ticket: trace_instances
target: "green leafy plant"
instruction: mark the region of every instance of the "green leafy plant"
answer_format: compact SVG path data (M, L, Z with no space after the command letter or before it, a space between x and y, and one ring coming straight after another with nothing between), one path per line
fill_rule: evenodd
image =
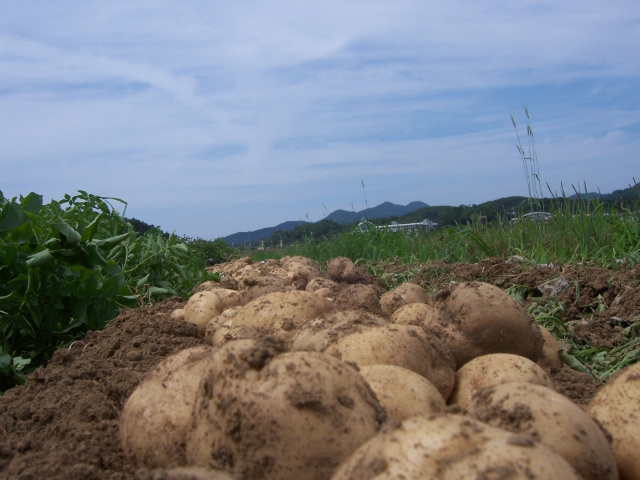
M47 361L56 349L82 337L87 330L101 330L123 307L143 305L173 295L186 295L197 284L209 278L204 269L204 265L188 246L171 235L167 237L157 230L138 236L128 222L115 209L111 203L118 203L126 209L126 202L116 198L100 197L80 190L76 196L65 195L62 200L43 204L42 196L32 193L24 197L6 199L0 191L0 386L5 387L20 381L23 373L31 370Z
M186 237L182 240L197 253L202 261L210 265L225 262L238 255L238 249L230 246L221 238L218 238L212 241L199 238L190 238Z

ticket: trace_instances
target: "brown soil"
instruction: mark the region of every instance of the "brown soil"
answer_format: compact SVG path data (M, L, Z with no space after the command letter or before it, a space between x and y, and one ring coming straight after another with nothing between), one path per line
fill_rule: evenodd
M197 334L197 326L170 320L170 313L185 302L179 298L171 298L157 305L123 312L101 332L89 332L83 341L58 351L48 365L29 375L25 384L7 391L0 399L0 479L133 479L170 478L164 474L137 470L126 460L120 444L118 421L123 404L144 376L162 359L180 350L205 343ZM521 261L506 262L498 259L488 259L473 265L437 262L421 265L393 265L375 266L386 274L409 277L433 294L447 287L450 282L477 280L489 282L504 289L516 285L526 287L526 303L552 294L565 305L563 320L574 325L573 332L578 340L591 345L611 347L619 342L622 328L640 313L639 269L622 267L614 271L586 266L533 266ZM587 375L565 367L551 374L558 390L583 407L601 385ZM561 276L569 287L560 291L552 291ZM540 286L553 279L550 288Z

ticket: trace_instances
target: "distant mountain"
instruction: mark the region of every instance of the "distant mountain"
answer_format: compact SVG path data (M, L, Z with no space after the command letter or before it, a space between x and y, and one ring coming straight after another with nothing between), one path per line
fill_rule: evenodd
M418 201L414 201L405 206L393 204L389 202L385 202L375 207L365 209L358 212L341 210L336 210L324 218L342 225L349 225L362 219L363 217L369 220L391 217L400 217L419 209L429 207L426 203ZM238 246L267 239L279 230L289 231L300 225L314 222L294 221L288 221L274 227L270 227L248 232L240 232L222 238L227 244Z
M394 204L389 202L385 202L377 206L356 212L343 210L337 210L328 215L325 219L333 221L342 225L346 225L351 224L360 220L364 217L368 220L374 220L379 218L398 217L403 216L414 211L428 206L425 202L415 201L405 206Z
M272 236L276 231L281 230L288 231L293 230L296 226L313 222L297 221L287 221L274 227L270 227L248 232L239 232L222 238L228 244L234 246L244 245L253 242L258 242Z
M393 217L400 217L403 222L419 222L427 218L437 223L441 226L470 221L470 215L481 216L490 221L494 219L498 212L508 212L515 211L528 201L527 197L507 197L478 205L442 206L430 206L423 202L418 201L412 202L405 206L385 202L377 206L356 212L343 210L336 210L323 219L343 225L350 225L364 218L371 220ZM249 232L239 232L223 238L228 244L237 246L268 239L278 230L291 231L300 225L319 223L317 222L289 221L276 226ZM635 183L629 187L606 194L589 192L580 196L584 201L596 197L604 202L628 203L632 205L637 205L640 198L640 183ZM540 199L544 206L554 199ZM572 195L569 199L576 199L579 195Z
M584 199L599 199L605 201L618 201L624 199L637 199L638 195L640 195L640 183L635 183L635 184L625 189L615 190L611 193L607 194L603 194L591 192L571 195L569 198L574 200L579 198Z
M613 201L617 201L625 199L629 199L636 202L640 193L640 183L633 183L635 184L625 189L619 190L615 190L610 194L606 195L607 200Z

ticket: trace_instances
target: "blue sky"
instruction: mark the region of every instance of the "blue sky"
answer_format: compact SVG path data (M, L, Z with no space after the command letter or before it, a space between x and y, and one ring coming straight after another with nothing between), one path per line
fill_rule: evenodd
M299 219L316 221L336 209L359 210L387 201L404 205L417 199L432 205L474 204L507 196L529 194L510 116L514 116L524 138L527 121L522 107L528 107L535 136L541 180L555 191L572 186L607 193L640 179L640 4L635 0L434 2L412 0L322 1L124 1L6 0L0 3L0 188L6 197L38 192L48 200L83 190L128 201L126 215L183 235L210 239Z

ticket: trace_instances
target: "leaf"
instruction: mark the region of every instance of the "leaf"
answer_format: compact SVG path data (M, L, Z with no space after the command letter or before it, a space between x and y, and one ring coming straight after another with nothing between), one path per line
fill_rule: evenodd
M89 244L86 248L82 249L83 263L85 267L90 269L99 266L103 266L107 265L107 261L101 254L97 247L93 244Z
M148 282L150 275L151 274L147 274L136 282L136 288L139 288L143 286Z
M119 244L123 241L130 237L131 233L126 233L100 240L94 240L92 243L100 247L103 246L115 246Z
M0 370L4 370L7 366L11 365L11 357L8 353L4 353L0 355Z
M171 250L175 252L177 252L185 254L189 253L189 250L187 245L183 243L179 243L172 246L171 245Z
M22 210L19 205L11 202L5 204L0 213L0 231L4 231L13 229L17 227L26 221Z
M52 224L53 227L66 238L67 242L72 245L76 245L80 243L81 239L81 235L75 230L66 222L59 216Z
M63 329L62 329L57 333L67 333L81 326L86 323L86 319L78 319L68 325Z
M125 281L124 275L119 274L118 275L114 275L108 278L103 285L101 289L102 293L106 295L115 297L119 293L121 288Z
M157 287L153 286L150 288L150 292L153 296L153 294L164 294L171 293L171 291L165 288Z
M23 370L25 366L29 365L31 363L31 359L29 358L23 358L20 356L13 358L13 366L15 370L19 372Z
M49 264L54 258L50 249L46 249L29 256L26 263L28 267L40 267Z
M121 266L113 261L114 260L109 260L105 266L104 265L104 270L103 270L106 275L111 276L122 275L122 270Z
M27 212L34 213L38 213L43 205L43 199L42 195L35 194L34 192L30 192L27 196L21 199L20 204L22 210Z
M100 213L85 227L82 233L81 238L82 241L87 242L92 240L99 226L100 222L104 215L103 213Z

